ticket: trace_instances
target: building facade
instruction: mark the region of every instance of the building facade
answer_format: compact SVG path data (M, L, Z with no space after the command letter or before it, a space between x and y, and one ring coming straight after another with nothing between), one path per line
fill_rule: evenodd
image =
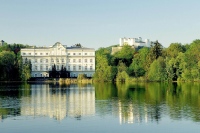
M150 47L151 47L152 43L151 42L149 39L145 39L144 42L141 37L137 38L127 38L123 37L125 38L120 38L119 41L119 46L117 47L112 47L112 51L111 53L112 55L121 50L124 45L128 45L134 48Z
M54 66L56 67L56 71L61 71L62 68L66 68L66 69L69 73L68 77L76 77L80 74L86 74L87 77L92 77L95 71L95 49L91 48L85 48L80 45L76 45L69 47L58 42L53 45L54 46L46 47L37 47L27 48L21 49L21 55L24 62L26 60L31 61L32 67L31 77L49 77L49 71L52 71L52 67Z
M145 39L144 42L141 37L137 38L120 38L119 40L120 46L127 45L129 45L135 47L135 48L140 47L150 47L151 45L151 43L149 39Z
M4 45L4 41L2 39L0 42L0 46L3 46Z

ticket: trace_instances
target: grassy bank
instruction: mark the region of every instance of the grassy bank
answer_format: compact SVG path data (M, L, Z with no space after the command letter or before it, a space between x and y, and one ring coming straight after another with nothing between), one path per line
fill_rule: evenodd
M80 83L93 83L93 80L91 79L76 79L64 78L60 78L58 82L61 83L69 84Z

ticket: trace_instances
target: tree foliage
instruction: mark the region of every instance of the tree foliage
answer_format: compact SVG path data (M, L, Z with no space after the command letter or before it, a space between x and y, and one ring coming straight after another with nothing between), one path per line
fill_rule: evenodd
M121 50L115 53L112 57L112 62L111 64L116 66L117 64L118 66L119 61L123 61L121 62L125 63L126 66L129 66L132 62L134 51L135 51L133 47L132 49L132 47L128 45L124 45Z
M107 49L101 48L97 51L96 52L96 71L93 78L95 79L93 80L100 81L112 81L113 77L112 76L112 68L113 67L109 66L109 61L108 63L110 53Z
M26 81L30 79L31 77L31 71L32 65L31 67L31 62L27 60L27 57L22 65L21 79L24 81Z
M0 46L0 80L3 81L16 81L27 80L30 78L31 70L31 63L27 61L25 62L27 63L23 62L23 61L21 57L20 50L22 48L29 47L28 45L18 44L8 44L5 42L3 46Z
M196 39L192 43L184 45L180 43L171 43L169 47L165 48L157 41L153 42L151 48L146 47L138 49L134 49L130 46L127 45L123 46L121 50L112 55L111 56L110 51L106 48L102 48L97 50L96 65L96 74L95 72L96 77L101 77L105 81L104 79L109 79L113 81L125 81L126 77L133 77L137 79L141 78L151 81L200 81L200 40Z

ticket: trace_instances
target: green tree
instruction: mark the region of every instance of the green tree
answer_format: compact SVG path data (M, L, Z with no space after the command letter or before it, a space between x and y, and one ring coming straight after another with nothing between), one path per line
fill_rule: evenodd
M13 78L13 74L14 70L13 72L14 69L15 57L14 53L9 51L2 51L4 52L0 52L0 72L1 74L0 79L3 80L12 80Z
M151 48L149 53L148 53L146 61L146 65L145 69L147 72L150 66L152 62L153 63L154 60L158 59L158 57L162 56L162 54L163 46L157 41L155 42L154 42Z
M31 70L32 72L31 68L32 70L31 61L28 61L27 58L26 58L22 66L22 69L21 78L24 82L25 81L29 80L31 77Z
M123 72L118 72L117 74L116 81L123 82L124 82L128 81L129 77L129 75L125 72L127 71L121 71Z
M111 63L113 66L117 66L120 60L121 61L124 63L125 63L126 66L128 66L132 63L133 55L135 51L135 49L128 45L124 45L121 50L117 52L113 55Z
M132 62L130 66L129 67L129 72L128 70L129 75L137 77L144 76L146 71L145 72L146 58L149 52L149 48L145 47L143 47L143 48L139 50L139 51L134 54L134 57Z
M148 75L148 80L153 81L162 81L166 80L166 69L165 71L166 65L163 57L159 57L156 61L155 59L154 61L150 66L149 72Z
M77 78L78 80L82 80L87 78L86 74L79 74Z
M180 52L184 53L185 51L184 45L183 47L180 43L171 43L170 45L166 50L166 56L170 58L176 58L178 56L179 52Z
M113 80L112 73L112 68L113 67L109 66L108 57L109 59L109 51L103 48L101 48L97 51L96 52L96 69L93 79L97 81L111 81Z

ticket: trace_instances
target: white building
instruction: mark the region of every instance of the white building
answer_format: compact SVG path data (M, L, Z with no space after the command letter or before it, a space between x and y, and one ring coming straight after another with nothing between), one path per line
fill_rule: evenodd
M127 45L134 46L136 48L140 46L141 47L150 47L151 45L151 43L149 39L145 39L144 42L141 37L137 38L120 38L119 41L120 46Z
M4 42L2 39L0 42L0 46L3 46Z
M86 74L88 78L89 77L92 77L95 71L95 49L91 48L85 48L79 45L75 45L71 47L68 47L58 42L53 45L54 46L46 47L39 47L25 48L21 49L21 54L24 62L27 58L30 62L31 60L32 68L31 77L49 77L49 71L53 70L52 69L52 65L53 67L55 63L56 69L58 71L60 71L62 67L65 67L68 72L70 73L69 77L77 77L79 73L80 74Z

